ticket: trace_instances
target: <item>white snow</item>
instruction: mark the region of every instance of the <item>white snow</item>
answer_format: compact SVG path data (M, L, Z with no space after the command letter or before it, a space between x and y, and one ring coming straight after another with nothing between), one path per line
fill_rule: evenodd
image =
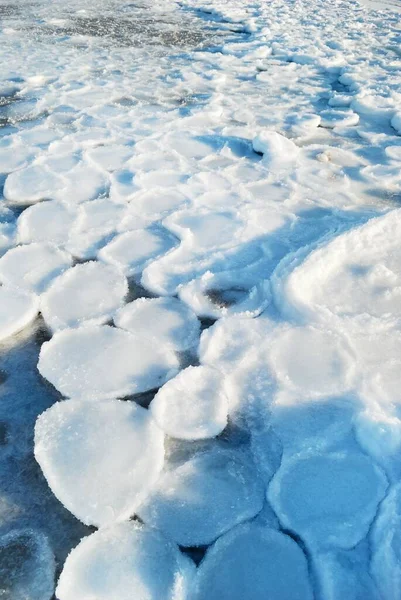
M97 600L131 600L134 594L135 600L187 600L191 598L190 590L195 568L192 562L179 551L178 547L155 530L149 529L138 523L131 521L102 529L83 539L79 545L69 554L58 583L56 593L58 600L90 600L96 597Z
M0 594L3 598L13 600L52 600L54 589L55 562L53 553L48 540L43 533L33 530L20 530L16 529L0 537Z
M0 280L15 287L39 294L46 290L54 278L55 278L72 265L72 257L66 252L61 250L52 244L42 243L34 243L15 247L6 252L4 256L0 258Z
M252 522L238 526L220 538L208 550L198 570L196 581L195 596L196 600L243 600L247 598L254 600L265 600L269 598L280 600L311 600L313 595L309 578L306 558L299 546L288 536Z
M203 439L217 436L223 431L227 424L228 402L224 390L224 379L218 371L206 366L191 367L182 370L177 376L166 383L158 392L149 407L154 419L164 432L172 437L189 440Z
M66 271L54 281L50 287L41 298L41 311L46 324L54 331L70 327L76 327L83 324L90 325L100 325L111 319L116 310L120 308L128 291L128 284L124 275L115 267L96 261L92 261L83 264L79 264Z
M255 516L262 508L264 497L264 488L255 469L247 456L238 451L215 447L209 450L195 455L177 466L166 467L152 492L144 503L138 510L138 514L145 523L160 530L171 539L183 546L199 546L209 544L234 526Z
M116 314L114 321L117 326L133 333L149 337L159 344L169 344L177 351L184 351L196 347L198 343L200 334L200 323L194 313L186 305L176 298L140 298L135 301L124 306Z
M164 463L164 435L154 422L149 412L134 403L115 400L108 400L98 404L74 400L68 400L55 404L38 418L35 428L35 456L53 492L66 508L87 525L103 526L128 519L133 516L137 507L146 497L152 485L156 482Z
M18 229L18 241L22 244L28 244L32 242L49 242L62 247L68 242L69 235L75 219L75 213L65 205L60 202L52 201L38 203L32 206L23 211L19 218L17 223Z
M43 344L39 358L38 368L41 375L50 381L64 396L97 400L119 397L142 392L159 387L176 374L179 366L177 358L172 349L161 347L146 337L104 325L105 326L89 326L76 329L66 329L56 333L50 341Z
M172 237L159 231L145 230L129 231L121 234L116 237L98 253L99 259L117 266L121 268L128 277L139 275L149 263L172 248L174 243Z
M37 316L39 311L39 302L37 297L32 294L11 287L3 284L0 288L0 339L2 340L11 336L17 333L32 323Z

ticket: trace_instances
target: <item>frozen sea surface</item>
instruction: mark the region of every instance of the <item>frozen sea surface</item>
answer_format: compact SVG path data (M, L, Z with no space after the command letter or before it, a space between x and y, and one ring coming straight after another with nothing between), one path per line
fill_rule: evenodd
M234 598L241 600L399 600L401 585L400 497L401 407L401 29L398 0L308 0L254 0L177 0L0 1L0 596L10 600L98 599L179 600Z

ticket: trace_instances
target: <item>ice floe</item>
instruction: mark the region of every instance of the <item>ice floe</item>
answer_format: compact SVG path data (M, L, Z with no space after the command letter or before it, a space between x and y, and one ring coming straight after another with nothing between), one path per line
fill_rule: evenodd
M136 508L146 497L152 485L156 482L164 463L164 435L154 422L148 411L134 403L112 400L105 401L98 404L74 400L57 403L39 416L35 428L35 456L54 494L75 516L88 525L105 526L117 521L127 520L134 515Z
M268 598L284 600L310 600L314 597L309 579L307 560L303 552L293 539L282 533L252 522L238 526L218 539L208 550L198 570L194 597L198 600L242 600L249 597L255 600L264 600Z
M374 518L379 504L384 497L387 489L387 480L382 471L365 455L358 451L348 450L347 451L321 454L307 451L284 460L269 486L268 497L283 527L299 535L312 547L331 548L351 548L365 537Z
M121 600L131 600L134 592L136 600L190 600L195 567L191 560L182 554L176 545L162 536L158 531L148 528L136 522L126 522L102 529L85 538L81 542L69 555L63 569L56 590L58 600L89 600L95 597L99 600L107 600L114 598Z
M126 278L116 267L95 261L79 264L66 271L55 280L41 299L41 311L46 324L54 331L70 327L76 327L83 324L92 325L100 325L111 319L116 310L120 308L128 291L128 284Z
M70 254L62 250L51 244L43 243L31 243L33 244L22 245L11 249L0 258L0 280L4 283L39 294L45 291L53 280L55 278L72 265L72 258Z
M264 487L248 455L244 455L239 451L224 449L217 446L211 449L197 454L180 464L166 468L149 497L138 510L139 516L150 526L158 528L181 546L200 546L209 544L234 526L255 516L262 508L264 497Z
M192 366L183 370L174 378L169 381L160 389L151 403L149 408L156 422L169 436L181 439L193 440L214 437L221 433L227 424L228 402L224 390L224 379L218 371L206 366Z
M32 323L37 316L39 311L39 300L35 295L12 287L7 285L2 285L0 288L0 339L2 340L11 336L17 333Z
M56 333L50 341L42 345L38 365L39 372L54 385L63 396L96 400L119 397L142 392L159 387L176 374L180 366L173 349L161 347L149 338L105 325L103 326L89 326L76 329L66 329Z
M176 298L140 298L126 305L119 310L114 319L115 324L119 327L137 334L150 337L159 344L169 344L177 351L184 351L195 348L198 344L200 333L200 323L195 314L186 305Z

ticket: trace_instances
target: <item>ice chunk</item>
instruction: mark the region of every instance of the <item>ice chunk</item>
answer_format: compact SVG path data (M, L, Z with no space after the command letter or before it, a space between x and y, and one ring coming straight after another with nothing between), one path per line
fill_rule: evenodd
M178 351L184 351L194 347L198 344L200 333L200 323L195 314L183 303L179 299L166 297L153 299L141 298L125 306L119 310L114 320L117 326L132 332L152 338L160 344L170 344Z
M135 403L112 400L103 401L98 404L75 400L69 400L55 404L38 417L35 428L35 456L54 494L74 515L87 525L102 526L129 519L146 496L158 477L164 463L164 435L154 422L149 412Z
M34 242L50 242L62 247L67 243L73 224L76 215L74 211L60 202L52 201L39 203L28 208L18 217L18 241L23 244Z
M400 537L401 517L401 485L397 484L391 491L381 505L378 517L374 525L371 540L373 552L371 566L371 571L382 598L385 600L395 600L401 596L401 541Z
M222 375L216 370L206 366L192 366L180 372L177 376L166 383L159 391L151 403L150 409L154 418L158 424L169 436L177 438L191 440L209 438L220 434L226 426L227 422L228 402L224 392Z
M52 171L46 164L34 164L16 171L8 175L4 187L4 196L10 203L23 205L32 204L45 199L54 199L60 191L65 185L62 175Z
M136 522L126 522L96 532L85 538L81 542L68 556L59 580L56 592L58 600L112 600L186 600L190 600L192 584L195 568L191 560L180 552L177 546L163 537L159 532L145 527Z
M127 276L132 276L140 274L149 263L168 251L174 246L174 241L171 235L165 232L148 229L141 230L129 231L121 234L116 237L98 253L100 259L115 265L121 268Z
M210 544L218 537L236 525L253 517L262 509L264 497L264 486L260 480L249 456L236 451L215 447L210 450L197 454L181 464L166 470L161 476L151 494L142 506L137 511L140 517L148 524L159 529L182 546L198 546Z
M352 388L355 366L355 356L345 337L336 332L324 331L309 327L301 327L288 329L279 334L272 346L270 357L273 370L281 384L308 396L320 396L337 394Z
M32 322L38 314L39 310L39 302L37 297L32 294L16 289L6 285L0 286L0 340L4 339L20 331Z
M52 550L45 535L37 531L31 530L17 530L0 537L0 597L6 600L50 600L53 596L54 588L55 562Z
M397 209L377 218L372 219L367 223L335 238L327 244L315 250L301 263L289 272L286 268L279 269L274 278L274 290L278 302L291 317L295 315L314 320L318 319L326 321L334 316L352 320L354 324L360 323L364 328L370 323L375 327L379 318L383 324L394 324L401 317L401 262L399 248L399 240L401 233L401 210Z
M108 198L101 198L96 200L85 202L78 206L77 211L77 218L70 233L68 249L73 255L83 259L96 258L98 250L106 244L115 233L124 213L124 206L114 203Z
M67 329L56 333L50 341L43 344L39 358L38 369L64 396L86 398L96 400L108 398L121 397L159 387L178 372L179 364L176 356L171 348L164 348L145 337L105 325L103 326L89 326L77 329Z
M299 153L299 149L294 142L281 135L274 131L262 131L253 141L253 147L256 152L262 153L267 164L273 169L287 168L292 165L297 158Z
M128 291L128 284L126 278L116 267L99 262L95 261L74 266L56 279L41 299L41 311L47 325L54 331L68 327L76 327L84 323L94 325L102 324L111 318L116 310L121 306Z
M324 547L350 548L355 545L365 536L374 517L379 503L384 497L387 487L387 481L382 471L365 455L357 451L349 450L343 452L318 454L308 451L284 460L269 487L268 497L283 527L292 531L299 535L309 544Z
M195 600L312 600L313 595L309 578L306 557L296 542L286 535L255 523L241 524L217 540L207 552L199 567L196 579Z
M72 257L66 252L59 249L52 244L38 243L31 244L23 245L10 249L0 260L0 277L1 281L19 288L25 289L39 294L46 290L54 278L55 278L72 265Z

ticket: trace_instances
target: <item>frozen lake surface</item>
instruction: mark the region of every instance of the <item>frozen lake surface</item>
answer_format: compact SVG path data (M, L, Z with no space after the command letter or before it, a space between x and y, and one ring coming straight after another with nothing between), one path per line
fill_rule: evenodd
M401 594L400 490L401 414L401 25L396 0L364 5L351 0L254 0L156 0L0 2L0 597L10 600L247 600L398 600Z

